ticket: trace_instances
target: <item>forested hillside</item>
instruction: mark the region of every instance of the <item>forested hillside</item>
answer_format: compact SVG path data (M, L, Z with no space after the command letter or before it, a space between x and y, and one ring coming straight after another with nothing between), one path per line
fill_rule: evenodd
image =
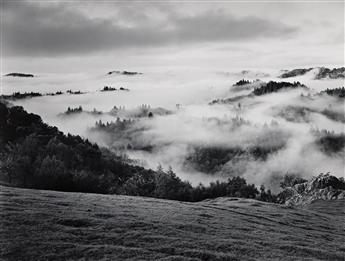
M215 182L206 187L202 185L194 187L178 178L171 168L166 172L160 167L155 171L136 166L127 157L117 155L112 152L78 136L64 134L55 127L45 124L39 116L25 111L22 107L12 106L4 102L0 102L0 154L0 174L1 182L8 185L28 188L49 189L53 190L135 195L187 201L196 201L223 196L233 196L251 198L260 197L265 191L260 194L254 185L248 184L244 178L236 177L224 182Z

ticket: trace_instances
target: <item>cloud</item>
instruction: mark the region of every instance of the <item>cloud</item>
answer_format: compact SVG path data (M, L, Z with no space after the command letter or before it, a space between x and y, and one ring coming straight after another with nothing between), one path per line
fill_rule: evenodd
M150 6L145 10L136 10L129 19L123 19L121 6L115 6L118 10L114 11L114 15L100 16L93 16L89 8L88 13L77 8L77 4L72 5L52 4L40 4L27 2L5 3L3 10L3 49L4 55L15 56L51 56L71 54L78 54L132 47L152 47L193 43L218 42L227 42L231 41L256 39L264 37L283 37L297 31L296 27L292 27L279 22L275 22L252 16L239 18L222 12L210 11L188 14L177 13L175 9L170 14L167 8L163 9L165 14L159 13ZM147 11L145 17L139 14ZM159 19L161 15L165 19Z
M184 17L177 19L177 24L179 29L177 33L181 38L192 40L210 41L215 40L229 40L250 39L264 37L278 37L285 36L294 32L296 28L287 26L278 22L273 22L252 16L246 16L248 17L238 19L232 16L229 16L222 13L212 12L201 14L202 15L188 17Z

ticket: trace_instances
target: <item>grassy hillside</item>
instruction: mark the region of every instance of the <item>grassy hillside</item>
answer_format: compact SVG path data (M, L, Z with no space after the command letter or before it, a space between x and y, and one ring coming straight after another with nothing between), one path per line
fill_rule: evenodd
M0 202L1 226L0 239L1 251L0 258L7 260L65 260L69 259L92 260L218 260L294 260L298 259L313 260L344 260L344 217L345 201L315 202L306 209L293 209L278 205L247 199L221 198L194 203L186 203L149 198L110 195L58 192L13 188L0 186Z

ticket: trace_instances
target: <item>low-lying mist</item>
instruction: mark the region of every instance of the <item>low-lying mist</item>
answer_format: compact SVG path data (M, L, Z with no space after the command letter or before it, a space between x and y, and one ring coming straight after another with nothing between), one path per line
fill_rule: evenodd
M343 80L313 80L313 71L301 76L283 79L290 82L299 81L307 86L307 88L286 89L259 96L253 95L253 90L263 82L280 81L278 73L216 72L187 72L147 73L132 76L120 75L51 75L28 79L4 79L3 90L6 95L18 91L37 91L42 93L71 90L86 92L85 94L75 95L65 94L57 96L46 96L15 101L15 105L22 105L28 111L41 115L43 120L65 132L80 135L120 153L126 153L140 165L155 169L159 163L165 168L171 166L182 179L188 180L193 184L203 183L235 176L244 176L250 183L263 184L273 189L277 188L279 177L288 173L294 173L306 178L324 172L330 172L338 177L343 175L345 150L343 145L344 137L344 99L318 93L328 88L334 88L343 86ZM104 86L123 87L130 91L118 91L100 92ZM232 85L245 77L252 82L239 87ZM82 111L75 113L65 113L68 107L73 108L82 106ZM334 150L334 144L341 145Z

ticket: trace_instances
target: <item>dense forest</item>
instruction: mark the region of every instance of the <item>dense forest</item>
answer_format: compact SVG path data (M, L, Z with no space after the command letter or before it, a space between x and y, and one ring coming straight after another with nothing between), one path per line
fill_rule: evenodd
M318 73L315 77L315 79L321 79L328 78L332 79L345 78L345 67L342 67L330 69L329 68L321 67Z
M299 82L292 82L294 83L286 82L280 82L270 81L266 83L267 82L261 82L260 80L256 80L252 82L243 79L237 82L232 86L235 87L239 87L248 86L251 90L254 86L254 90L249 94L240 95L224 99L216 99L212 101L209 103L210 105L219 104L227 104L240 102L242 99L251 97L255 96L259 96L271 93L277 92L281 90L288 89L294 89L302 87L303 88L307 88L305 85Z
M269 154L276 152L284 146L284 143L280 146L274 147L254 146L244 149L240 147L232 147L228 148L216 147L204 147L200 146L194 148L192 153L185 159L185 167L191 167L196 170L201 172L213 174L221 171L225 164L233 163L241 161L248 161L248 159L263 161L266 160Z
M108 86L104 86L102 90L100 91L102 92L111 91L115 91L118 90L114 87Z
M258 96L266 94L271 93L277 92L283 89L293 89L301 87L305 88L307 87L299 82L289 83L291 82L279 82L271 81L259 87L254 89L253 94L257 95Z
M344 78L345 76L345 67L342 67L330 69L325 67L320 67L314 77L314 79L318 80L327 78L334 79ZM317 68L302 68L300 69L286 70L283 74L278 77L282 78L286 78L299 76L304 75L308 72Z
M100 120L96 122L95 126L89 129L90 133L103 134L103 142L109 147L115 150L136 150L151 151L155 148L148 142L144 142L137 138L142 132L147 129L143 126L139 126L134 124L140 120L135 118L133 119L128 119L117 117L116 121L107 122L103 122ZM147 117L152 117L151 115Z
M63 113L68 115L71 114L79 113L83 112L83 110L82 106L81 106L74 108L68 107L66 111Z
M345 88L343 87L338 87L340 88L328 89L328 88L324 91L320 92L322 93L325 93L331 96L342 98L345 98Z
M308 123L312 121L311 114L313 113L320 114L328 118L329 119L334 121L345 122L345 117L344 113L338 112L328 108L326 108L322 110L316 110L316 109L304 106L292 106L288 105L290 106L285 106L280 109L275 115L283 118L288 121L292 122L301 123L305 122Z
M22 107L9 105L6 101L0 101L0 179L3 184L20 187L66 191L93 192L97 193L135 195L186 201L198 201L208 198L227 196L254 198L273 202L274 198L269 191L263 190L259 192L253 184L247 184L246 180L240 177L235 177L223 182L215 182L206 187L202 185L194 187L178 178L171 168L167 172L159 166L156 171L133 165L133 162L126 157L117 155L108 150L90 142L78 136L64 134L55 127L45 124L39 116L25 111Z
M317 112L308 107L300 106L290 106L290 105L282 108L276 115L283 118L288 121L293 122L301 123L304 122L310 122L310 114L313 112Z
M33 74L19 73L9 73L4 76L19 77L27 77L31 78L35 76Z
M280 78L287 78L294 77L298 76L303 75L312 70L314 68L303 68L301 69L292 69L294 70L284 72L281 76L280 74Z
M324 130L320 130L322 131L315 130L317 131L313 131L313 133L316 137L316 142L315 140L316 145L320 148L320 150L328 154L338 153L345 150L345 134L343 133L335 133L330 131Z
M111 71L107 73L109 75L114 74L118 74L130 76L138 75L142 75L144 73L137 72L125 71L121 71L115 70L117 71Z
M338 121L344 123L345 123L345 114L340 112L337 112L329 109L325 109L320 112L320 113L329 119L336 121Z

